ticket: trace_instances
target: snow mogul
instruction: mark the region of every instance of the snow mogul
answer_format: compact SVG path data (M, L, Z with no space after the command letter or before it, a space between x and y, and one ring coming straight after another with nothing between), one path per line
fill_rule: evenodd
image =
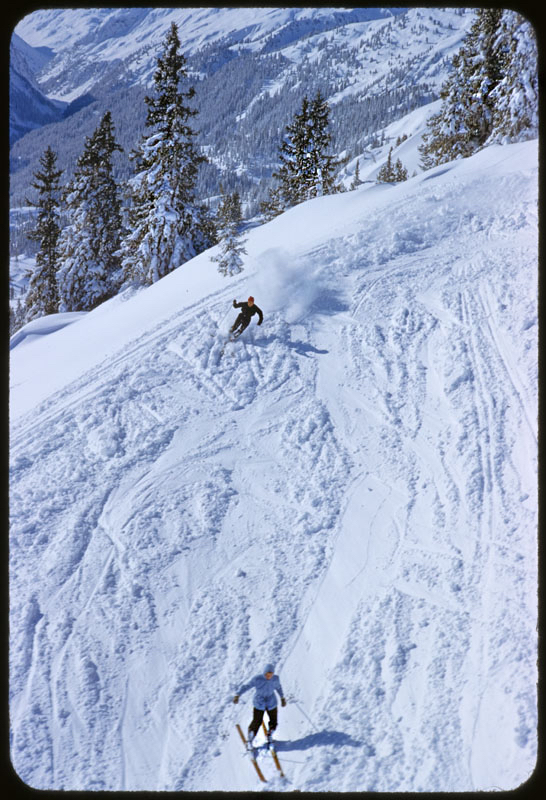
M248 728L248 741L250 746L258 730L267 709L269 727L267 731L267 738L270 743L272 735L277 726L277 700L275 692L277 692L281 700L281 705L286 707L286 702L280 681L279 676L274 673L274 666L270 663L265 666L263 673L255 676L238 690L232 701L237 704L241 695L253 687L255 691L253 702L253 718Z
M242 309L239 314L229 332L236 338L241 335L249 324L253 315L257 313L259 317L257 325L261 325L263 320L263 311L256 305L252 296L250 296L246 302L244 301L238 303L234 298L233 303L233 307Z

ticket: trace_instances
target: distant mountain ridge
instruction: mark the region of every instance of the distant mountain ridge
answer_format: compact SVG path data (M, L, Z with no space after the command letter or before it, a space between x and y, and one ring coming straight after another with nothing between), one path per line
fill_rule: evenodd
M118 139L126 152L117 159L118 178L124 181L132 172L127 154L136 146L144 130L145 112L144 96L149 88L166 32L173 21L178 25L190 83L195 86L199 143L210 161L200 171L198 191L200 198L215 198L221 180L226 190L238 189L250 217L267 194L267 184L275 168L282 131L300 105L303 96L320 90L332 107L332 149L350 160L372 151L387 125L437 98L454 56L474 16L471 9L222 8L172 9L42 9L24 18L16 27L14 47L23 39L27 53L46 47L52 58L32 68L36 87L52 102L70 103L57 120L51 118L45 126L34 122L25 131L22 111L11 122L15 143L11 150L11 207L22 205L41 153L50 145L59 155L59 166L69 179L87 136L92 135L103 112L111 109ZM26 107L33 109L38 100L30 95Z
M54 57L54 53L47 47L31 47L22 39L14 33L10 45L10 145L30 131L52 122L62 119L63 113L66 103L48 98L39 87L36 77L49 61Z
M45 43L54 53L54 57L39 76L40 85L48 96L70 101L80 94L92 90L93 82L99 80L108 64L117 66L123 61L126 80L147 85L151 80L158 50L172 22L177 23L184 53L189 56L205 45L217 42L270 52L304 37L348 24L392 17L406 9L262 8L208 8L180 9L126 8L122 9L94 9L42 10L25 17L16 28L19 35L33 47ZM150 47L155 51L148 57Z

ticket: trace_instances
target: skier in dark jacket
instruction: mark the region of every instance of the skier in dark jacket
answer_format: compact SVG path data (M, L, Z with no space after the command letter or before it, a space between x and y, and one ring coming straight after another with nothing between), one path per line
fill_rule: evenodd
M249 324L252 316L257 313L259 317L258 325L261 325L263 320L263 314L261 310L254 302L254 298L250 296L247 301L239 302L233 299L233 307L242 309L230 330L236 338L244 331Z
M238 703L240 695L252 688L256 689L253 701L253 718L248 729L248 741L251 743L259 728L266 710L268 714L269 729L267 735L269 740L277 725L277 699L275 695L275 690L281 699L281 705L286 707L286 702L279 677L274 674L274 665L266 664L263 674L258 674L240 688L232 702Z

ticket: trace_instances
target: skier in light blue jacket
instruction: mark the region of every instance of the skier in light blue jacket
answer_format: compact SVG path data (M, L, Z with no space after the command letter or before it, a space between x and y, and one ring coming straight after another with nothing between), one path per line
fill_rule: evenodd
M264 668L263 673L255 676L241 687L232 701L237 704L240 696L251 688L256 689L253 701L253 718L248 729L248 741L251 743L259 728L266 710L268 714L269 729L267 733L268 740L270 740L273 732L277 726L277 700L275 693L276 691L281 699L281 705L286 707L286 702L280 681L279 676L274 674L274 664L268 663Z

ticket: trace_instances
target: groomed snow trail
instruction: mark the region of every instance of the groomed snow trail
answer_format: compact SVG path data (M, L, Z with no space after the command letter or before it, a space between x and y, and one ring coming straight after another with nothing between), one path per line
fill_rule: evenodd
M260 761L271 789L311 791L448 791L514 787L529 777L536 759L536 489L537 193L536 142L490 150L394 187L379 186L313 201L250 233L248 249L256 269L227 283L212 272L202 299L173 314L155 314L161 288L144 316L145 292L123 305L139 305L131 335L105 363L88 362L69 382L13 420L11 475L11 627L10 696L13 765L24 780L38 789L248 790L262 788L243 754L234 723L249 724L251 696L231 704L236 687L270 660L275 661L290 703L280 713L278 752L287 777L281 780L269 756ZM231 301L252 291L267 316L262 328L250 327L239 341L225 344L223 330ZM52 355L81 323L50 336ZM97 316L97 326L114 326L117 305ZM20 374L17 347L13 356L14 404ZM185 265L168 280L183 293Z

